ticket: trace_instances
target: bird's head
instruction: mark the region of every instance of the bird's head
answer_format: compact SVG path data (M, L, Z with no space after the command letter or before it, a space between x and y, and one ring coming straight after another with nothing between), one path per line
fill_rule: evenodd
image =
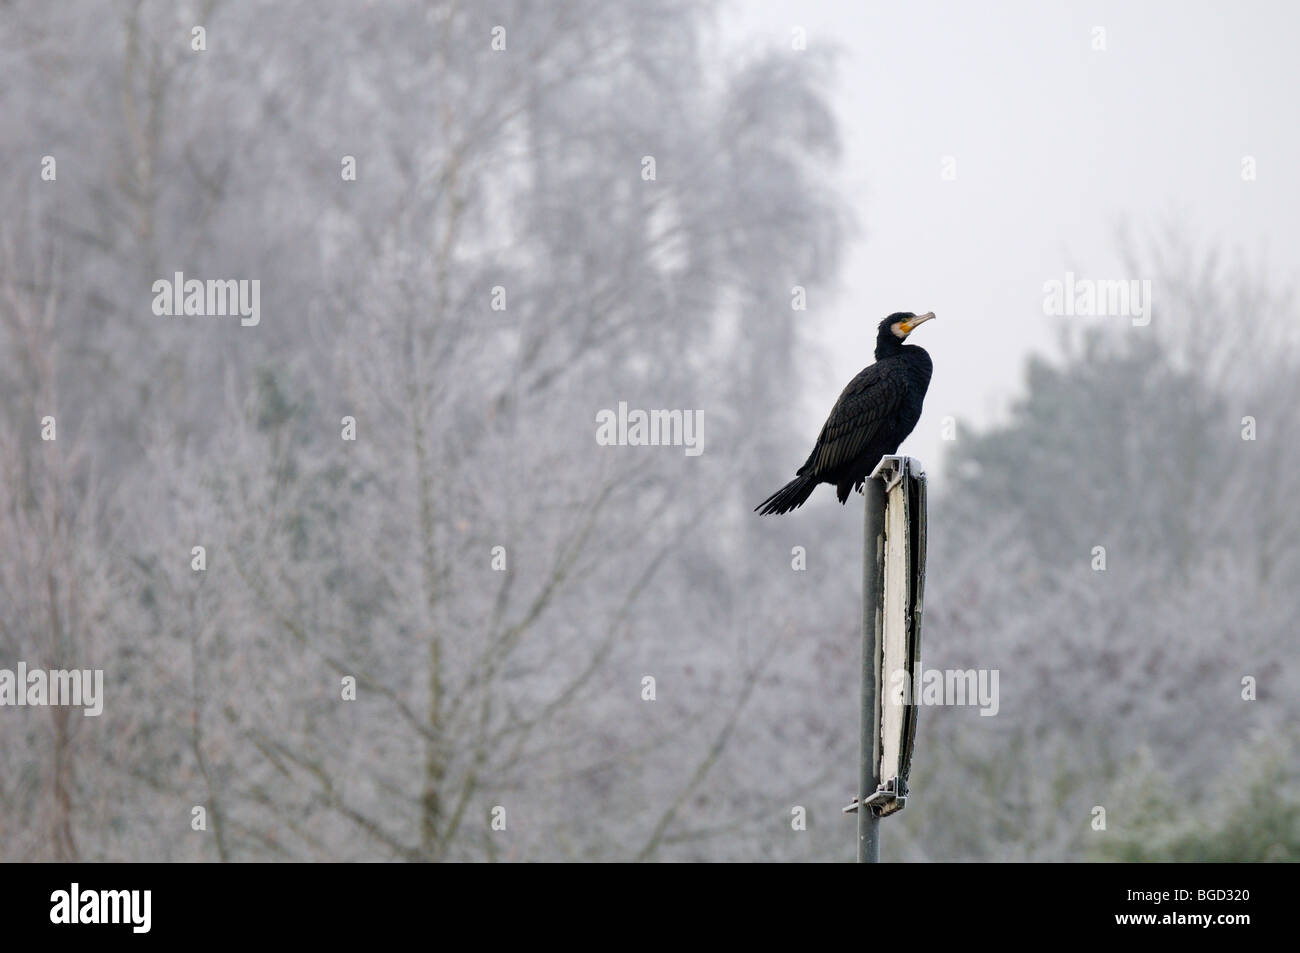
M881 321L878 328L877 355L899 348L912 331L921 324L936 317L932 311L919 315L909 312L898 312L890 315Z

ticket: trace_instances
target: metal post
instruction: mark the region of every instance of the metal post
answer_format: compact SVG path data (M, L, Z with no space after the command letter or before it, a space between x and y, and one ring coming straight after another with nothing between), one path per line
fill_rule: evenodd
M879 861L879 816L867 806L867 799L878 789L881 740L880 708L876 698L877 688L881 683L884 563L884 526L886 495L883 480L868 477L863 488L865 503L863 577L861 757L857 815L858 827L858 863L875 863Z

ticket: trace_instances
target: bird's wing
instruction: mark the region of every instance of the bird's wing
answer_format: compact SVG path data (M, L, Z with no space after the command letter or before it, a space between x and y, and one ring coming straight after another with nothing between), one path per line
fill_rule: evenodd
M867 367L850 382L841 394L823 427L810 457L799 473L823 474L858 457L881 429L883 422L892 417L902 404L906 390L906 378L888 364L877 363Z

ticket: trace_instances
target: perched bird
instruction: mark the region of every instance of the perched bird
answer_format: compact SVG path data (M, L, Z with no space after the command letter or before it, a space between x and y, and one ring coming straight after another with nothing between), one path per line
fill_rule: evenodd
M889 315L879 324L874 363L859 373L843 390L821 431L806 463L797 470L797 477L754 508L762 514L782 514L801 506L819 483L835 483L839 502L845 503L852 488L860 488L883 456L893 454L918 421L932 372L932 362L926 350L903 342L918 325L935 317L933 311L919 316L906 311Z

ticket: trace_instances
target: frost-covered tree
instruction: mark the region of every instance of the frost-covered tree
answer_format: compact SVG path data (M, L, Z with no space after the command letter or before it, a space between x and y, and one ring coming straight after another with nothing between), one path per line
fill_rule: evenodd
M1151 265L1132 273L1159 275L1160 304L1150 328L1094 328L1069 337L1059 359L1031 361L1023 394L1005 424L965 438L954 450L951 481L932 514L925 641L926 667L1000 669L1001 710L989 719L970 709L926 709L922 711L916 806L904 851L907 856L984 859L1074 859L1123 851L1104 847L1109 831L1133 847L1133 802L1119 793L1142 756L1181 793L1168 801L1179 822L1213 809L1255 733L1275 734L1294 761L1294 739L1281 731L1296 720L1299 692L1290 657L1300 571L1293 549L1282 544L1296 515L1283 502L1298 493L1294 402L1299 359L1295 339L1272 329L1294 327L1289 301L1248 270L1166 240L1144 253ZM1270 348L1242 348L1241 341L1257 334L1272 342ZM1106 831L1092 827L1095 807L1109 810ZM1245 416L1258 419L1258 431L1243 426ZM1270 305L1242 309L1242 300Z
M776 710L747 722L762 670L788 629L765 624L780 595L754 599L742 514L755 453L748 407L785 405L797 385L791 286L821 287L833 274L844 222L822 180L838 145L823 91L826 63L815 54L781 51L719 67L719 34L709 5L677 2L472 5L144 4L105 7L101 21L19 3L3 49L15 90L46 90L46 108L15 110L5 142L15 157L57 151L59 180L6 186L31 210L32 232L70 251L58 264L63 295L51 316L62 412L114 489L94 524L70 533L88 560L115 571L97 629L112 698L100 723L88 724L68 802L77 856L184 859L317 858L656 858L683 851L758 796L779 817L795 779L779 775L760 790L730 788L726 756L738 733L784 720ZM151 281L177 273L261 279L261 325L150 314ZM620 404L703 414L702 455L676 447L600 446L595 415ZM38 812L47 793L33 788L5 806L14 825ZM20 759L44 743L33 734L5 755ZM32 654L23 638L0 661ZM41 450L15 438L20 461ZM189 42L201 22L207 49ZM780 436L781 412L763 440Z

